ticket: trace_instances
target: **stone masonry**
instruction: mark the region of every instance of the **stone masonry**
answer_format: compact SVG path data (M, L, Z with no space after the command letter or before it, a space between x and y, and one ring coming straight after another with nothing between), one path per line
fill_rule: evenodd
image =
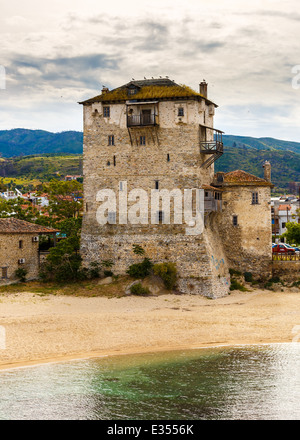
M214 178L214 163L206 168L205 163L208 157L214 158L217 146L214 141L213 118L216 105L207 98L207 85L202 81L199 94L184 86L179 86L166 78L131 82L111 91L104 87L101 95L83 102L84 122L83 166L84 180L84 210L81 243L81 253L86 266L95 261L110 259L114 262L113 272L123 275L131 264L142 260L132 252L133 243L141 245L154 263L171 261L176 263L179 276L178 288L181 292L199 294L214 298L226 295L229 289L228 256L221 218L214 199L221 198L222 188L212 185ZM186 235L187 224L163 223L164 212L161 207L162 216L156 224L150 221L150 211L147 215L147 223L121 224L122 212L119 208L118 201L122 192L140 189L146 192L150 201L153 191L180 189L183 195L185 189L202 188L208 188L205 194L211 197L210 208L205 209L205 227L203 233L196 235ZM106 215L112 220L104 225L97 222L97 213L103 201L97 195L99 190L112 189L117 196L116 208ZM206 141L211 149L209 156L201 147ZM171 201L171 220L175 205ZM129 209L134 204L129 202Z

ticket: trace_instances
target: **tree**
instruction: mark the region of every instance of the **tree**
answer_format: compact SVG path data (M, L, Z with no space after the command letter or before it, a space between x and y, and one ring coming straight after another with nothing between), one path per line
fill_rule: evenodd
M287 240L290 244L291 243L299 245L300 243L300 225L299 223L289 222L287 223L286 224L286 228L287 230L283 235Z
M30 202L26 201L20 197L14 199L5 200L0 198L0 218L11 217L31 222L35 222L37 218L39 218L40 214L36 207L32 206Z
M82 184L76 181L59 181L54 179L49 183L44 185L43 190L48 194L49 202L49 222L52 226L60 228L60 224L62 220L79 218L81 214L83 202L82 201L82 194L83 188Z
M55 247L51 248L45 264L41 267L40 278L46 281L54 280L60 282L67 281L71 281L83 279L87 276L86 272L82 267L82 259L79 252L80 244L81 218L73 218L69 219L66 219L60 222L60 232L66 234L67 238L61 240Z

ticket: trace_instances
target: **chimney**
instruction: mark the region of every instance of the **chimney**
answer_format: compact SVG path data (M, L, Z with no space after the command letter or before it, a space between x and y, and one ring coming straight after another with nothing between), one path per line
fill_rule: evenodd
M204 79L200 84L199 87L200 94L206 98L207 98L207 87L208 85Z
M271 182L271 165L269 161L265 161L263 165L264 171L264 179L268 181L269 182Z
M108 92L109 92L109 90L106 86L102 86L102 95L103 95Z
M225 172L217 172L215 176L216 182L216 183L220 184L224 182L224 178Z

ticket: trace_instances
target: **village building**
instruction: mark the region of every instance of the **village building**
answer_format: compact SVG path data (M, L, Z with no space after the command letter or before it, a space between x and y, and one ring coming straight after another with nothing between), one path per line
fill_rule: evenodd
M18 280L15 273L17 269L24 268L27 272L26 278L30 280L38 278L39 268L39 238L41 235L52 236L55 238L57 231L56 229L49 228L14 218L0 218L0 285L10 283Z
M1 198L7 201L10 200L16 199L23 196L21 192L16 188L14 191L10 190L5 191L1 193L0 194L0 198Z
M193 293L215 298L228 294L230 284L229 267L239 265L237 259L232 258L231 251L242 257L244 270L257 272L259 261L271 262L271 222L269 201L271 182L265 178L246 183L245 174L230 186L230 176L225 175L222 181L214 174L214 162L223 154L222 131L214 128L213 119L217 105L208 98L207 84L203 79L197 92L186 86L179 85L167 78L136 80L110 91L104 86L100 95L82 102L84 113L83 173L84 179L84 209L81 242L81 253L85 264L106 259L113 260L115 274L124 274L130 265L139 260L132 250L134 243L142 246L154 263L170 261L176 263L179 277L178 288L182 293ZM140 205L140 218L135 222L129 222L123 206L118 202L107 208L107 220L105 224L99 222L99 212L103 203L103 192L107 190L117 195L119 201L129 194L136 203L145 193L150 201L154 195L161 202L154 214ZM165 190L186 194L196 188L201 190L202 204L193 198L192 207L192 222L175 221L175 215L178 211L174 196L171 203L170 216L161 199ZM248 198L250 194L250 209L253 193L257 194L259 203L254 203L256 210L246 219L249 209ZM201 211L204 218L204 227L197 232L195 219ZM258 218L263 229L261 233L257 234ZM246 237L249 230L255 234L251 239ZM238 217L238 225L233 225L233 216ZM250 254L254 258L246 260ZM232 237L239 231L236 238Z
M280 237L287 231L286 224L290 222L295 223L300 223L300 199L293 195L286 195L278 197L271 197L271 204L272 226L273 241L285 241L284 237Z

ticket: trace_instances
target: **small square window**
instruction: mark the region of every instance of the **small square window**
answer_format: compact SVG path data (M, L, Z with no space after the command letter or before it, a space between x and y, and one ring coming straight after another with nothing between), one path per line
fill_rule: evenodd
M110 117L110 108L109 106L105 106L104 108L103 106L103 116L106 117Z
M109 135L108 138L108 145L110 146L115 145L114 140L114 135Z
M178 116L182 116L180 117L184 116L184 108L183 107L179 107L178 110Z
M140 145L146 145L146 137L144 136L140 136Z

